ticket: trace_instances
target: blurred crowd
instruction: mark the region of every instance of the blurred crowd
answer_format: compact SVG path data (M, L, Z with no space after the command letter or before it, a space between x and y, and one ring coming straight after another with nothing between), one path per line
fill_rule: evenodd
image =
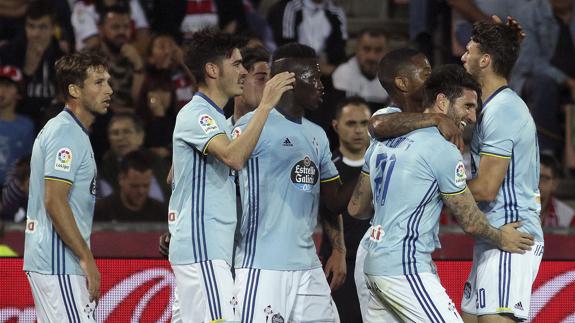
M323 127L328 134L335 155L368 147L367 123L356 121L345 130L346 114L336 113L336 107L345 108L345 98L362 98L361 102L371 113L389 104L389 97L377 78L378 62L392 46L389 40L407 31L366 28L352 35L348 33L347 14L339 2L332 0L92 0L5 0L0 3L0 187L2 191L0 214L3 221L24 221L27 198L30 154L35 137L45 122L64 108L55 91L54 62L63 55L75 51L98 51L108 59L114 93L109 113L97 119L91 131L91 139L98 167L98 196L95 221L164 221L171 190L166 180L170 168L172 133L177 113L192 97L196 89L193 76L187 68L181 45L196 31L207 26L246 37L248 48L270 53L279 45L294 41L308 45L319 53L324 95L321 109L308 115L309 119ZM542 221L546 227L575 227L574 210L553 196L560 178L568 169L565 156L573 153L573 104L575 96L575 0L385 0L396 6L408 6L409 37L405 42L425 53L436 64L458 59L464 51L474 22L489 19L492 14L516 17L526 34L522 44L519 60L512 73L512 87L522 95L530 108L538 127L541 152L541 178ZM253 78L254 86L267 80L267 71L254 65L246 68ZM224 109L228 117L234 113L234 99ZM453 220L446 214L442 219L442 224L451 224ZM249 101L249 93L242 97Z

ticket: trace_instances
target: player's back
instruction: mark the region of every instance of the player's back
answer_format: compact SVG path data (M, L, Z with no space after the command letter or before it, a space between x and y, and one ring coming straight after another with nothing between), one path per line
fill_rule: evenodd
M325 132L318 126L305 119L291 120L274 109L269 116L256 147L246 165L240 173L240 187L243 205L243 213L241 227L241 239L237 250L236 267L243 268L256 268L272 270L305 270L320 267L312 235L317 223L320 186L321 182L338 178L337 171L331 160L331 154ZM249 113L237 122L234 132L241 132L253 114Z
M477 174L481 155L493 156L510 159L508 170L494 202L479 202L479 207L486 215L493 226L498 227L510 222L521 221L525 224L519 229L535 235L536 240L543 241L542 231L539 218L540 210L540 195L538 187L539 179L539 150L537 138L536 127L528 108L521 98L512 90L508 88L503 88L485 102L476 126L471 143L472 165L472 173L475 178Z
M170 244L170 262L174 264L190 264L215 259L225 260L231 266L234 233L236 224L236 203L235 188L229 167L206 151L210 141L216 136L229 134L228 122L222 112L207 96L198 92L190 102L179 111L173 135L173 172L172 193L169 204L168 220L170 232L172 236Z
M461 155L455 146L445 140L436 128L424 128L412 132L404 136L371 144L366 155L366 163L363 171L369 174L373 193L374 215L370 240L365 242L368 253L365 264L365 273L373 275L398 275L428 272L432 272L431 253L440 246L438 237L439 217L443 204L440 194L459 194L466 188L464 167Z
M84 275L77 258L66 246L53 227L51 218L47 213L44 201L45 189L45 181L49 180L61 182L71 185L69 198L68 200L77 225L84 240L89 246L95 200L97 170L88 134L76 117L69 110L65 109L47 123L38 135L34 143L31 160L31 172L29 182L29 197L27 211L24 260L24 270L48 274L65 274Z

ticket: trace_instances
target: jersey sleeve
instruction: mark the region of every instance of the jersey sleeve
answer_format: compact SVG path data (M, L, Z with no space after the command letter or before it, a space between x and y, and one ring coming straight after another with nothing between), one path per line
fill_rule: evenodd
M87 148L83 146L81 142L77 140L77 136L71 135L70 128L64 126L57 129L48 136L44 137L44 147L45 151L44 158L44 179L63 182L71 185L73 184L77 173L87 152Z
M433 152L434 156L431 166L439 187L440 193L444 195L455 195L463 193L467 189L465 167L462 156L455 146L446 142L444 145L436 145Z
M215 116L215 112L205 108L198 108L197 106L192 109L191 107L186 110L182 116L182 118L178 118L174 135L175 139L179 139L206 155L208 146L211 140L217 136L226 134L227 125L217 121L219 120Z
M370 174L370 160L374 150L377 142L371 142L371 143L366 151L364 158L364 164L361 171L364 174L369 176Z
M509 120L496 114L489 114L482 120L481 124L484 140L481 142L479 154L484 155L489 155L504 158L511 158L513 147L513 139L518 130L513 124L504 120Z
M325 133L322 133L317 144L319 145L320 153L320 179L321 183L324 183L336 180L340 177L337 169L332 159L332 155L329 146L329 142Z

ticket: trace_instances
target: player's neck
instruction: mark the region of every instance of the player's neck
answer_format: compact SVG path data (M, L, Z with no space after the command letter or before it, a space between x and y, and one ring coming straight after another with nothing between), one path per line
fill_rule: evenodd
M300 118L304 117L304 108L299 106L295 102L295 98L292 93L287 92L283 95L277 105L285 115L294 118Z
M92 112L89 111L75 102L68 102L66 105L67 109L71 112L72 112L82 125L85 129L90 129L90 128L93 123L95 119L95 117Z
M233 118L234 122L236 122L244 115L254 110L254 108L250 107L246 102L241 96L238 96L234 98L234 107Z
M482 89L482 101L484 102L496 91L500 88L509 84L506 78L493 74L487 75L481 77L479 81L481 85Z
M342 156L350 160L354 161L361 160L364 158L366 149L367 147L357 151L353 151L349 149L349 148L342 144L339 147L339 151L341 152Z
M216 104L218 108L223 109L223 108L230 98L222 91L216 86L209 86L201 84L198 88L199 92L203 93L205 95Z

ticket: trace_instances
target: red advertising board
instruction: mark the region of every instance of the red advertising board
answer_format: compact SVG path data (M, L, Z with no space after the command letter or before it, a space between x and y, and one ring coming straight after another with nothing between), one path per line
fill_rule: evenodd
M97 316L99 322L170 322L171 304L174 282L169 263L163 260L123 259L99 259L97 262L102 275L101 297L99 302ZM537 279L534 285L531 306L532 322L575 322L575 262L543 261ZM33 301L26 277L21 270L23 260L14 258L0 259L0 322L34 322L35 318ZM459 307L464 283L471 265L470 261L438 261L437 266L442 283L452 299Z

